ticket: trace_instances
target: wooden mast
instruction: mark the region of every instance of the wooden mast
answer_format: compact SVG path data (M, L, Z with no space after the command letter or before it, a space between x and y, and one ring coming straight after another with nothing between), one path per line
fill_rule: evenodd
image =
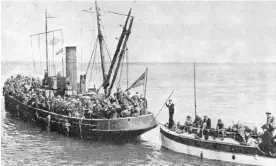
M46 43L46 70L49 76L48 65L48 44L47 40L48 42L47 35L47 9L45 9L45 32L46 38L45 36L46 41L45 39Z
M103 88L105 89L105 93L109 85L109 80L111 76L113 69L119 53L120 51L120 49L124 39L126 31L126 29L128 22L131 12L131 9L130 9L125 23L123 29L122 33L121 34L116 48L115 53L113 57L112 61L107 74L106 79L103 83ZM107 94L106 92L105 94Z
M197 114L196 111L197 113L196 106L197 108L196 101L196 81L195 68L195 61L194 64L194 104L195 114L195 118Z
M111 84L109 87L108 92L106 96L107 98L110 94L112 89L116 78L118 73L122 58L123 58L123 56L125 53L126 48L128 39L131 32L132 25L133 23L133 18L134 20L133 16L130 21L129 27L126 33L126 35L123 45L122 50L121 50L117 64L117 66L115 70Z
M97 1L95 1L95 5L97 18L98 32L98 36L100 48L101 62L102 71L103 77L103 81L105 81L105 66L104 62L105 64L104 54L103 47L104 49L103 44L103 35L101 30L100 19L99 9L97 5Z

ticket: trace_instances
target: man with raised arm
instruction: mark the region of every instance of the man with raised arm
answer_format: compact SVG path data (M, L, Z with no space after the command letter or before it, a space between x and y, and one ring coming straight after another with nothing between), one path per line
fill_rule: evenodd
M171 99L170 98L169 103L166 103L167 108L168 106L169 112L169 126L168 126L170 130L174 124L173 116L174 112L174 105Z

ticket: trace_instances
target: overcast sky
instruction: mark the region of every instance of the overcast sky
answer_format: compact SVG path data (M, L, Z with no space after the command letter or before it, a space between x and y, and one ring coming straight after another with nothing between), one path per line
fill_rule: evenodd
M101 10L103 25L109 51L113 55L117 42L116 37L119 37L122 29L119 25L124 23L125 17L112 14L107 12L108 10L123 13L127 13L132 6L132 14L135 18L133 27L128 44L130 61L135 62L245 62L276 62L276 2L172 2L174 1L166 2L154 1L150 2L136 1L119 2L107 1L103 2L99 0L98 4ZM76 2L78 1L32 2L28 1L20 2L12 1L14 2L2 2L1 34L2 46L2 61L21 61L32 60L32 52L30 48L31 39L28 35L39 33L45 31L45 9L48 9L49 15L59 17L54 19L50 19L48 25L48 30L63 28L64 45L77 45L77 55L79 61L82 53L82 61L88 61L90 56L91 48L95 41L97 29L96 22L96 18L94 14L82 12L83 9L89 10L90 6L94 12L94 1L88 1ZM35 60L45 60L45 38L41 35L39 48L38 37L34 37L32 41L33 46L32 48ZM59 36L58 32L54 35Z

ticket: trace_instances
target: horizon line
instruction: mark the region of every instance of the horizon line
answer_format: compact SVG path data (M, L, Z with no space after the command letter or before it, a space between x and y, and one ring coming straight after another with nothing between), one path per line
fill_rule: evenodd
M146 62L136 61L138 62L129 62L130 64L133 63L141 63L139 64L146 63L161 63L159 64L166 63L198 63L215 64L223 64L228 63L245 64L263 64L276 63L276 61L274 62L230 62L232 61L228 62L202 62L204 61L200 62L190 61L189 62L185 61L178 61L176 62L172 61L162 62L158 61ZM33 61L12 61L6 60L8 61L1 61L1 63L33 63ZM45 61L35 61L35 63L41 63L39 62L46 63L46 61ZM89 63L87 62L76 62L79 63ZM62 63L59 61L57 62L55 63ZM97 63L101 63L99 62L94 62ZM111 62L106 62L109 63Z

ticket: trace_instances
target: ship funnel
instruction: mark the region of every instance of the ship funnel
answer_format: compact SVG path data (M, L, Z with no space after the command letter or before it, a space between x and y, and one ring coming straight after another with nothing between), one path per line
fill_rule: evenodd
M69 81L72 88L72 90L76 92L77 90L77 69L76 62L77 64L76 55L76 48L75 46L71 46L69 47L65 47L66 53L66 76L68 81Z

